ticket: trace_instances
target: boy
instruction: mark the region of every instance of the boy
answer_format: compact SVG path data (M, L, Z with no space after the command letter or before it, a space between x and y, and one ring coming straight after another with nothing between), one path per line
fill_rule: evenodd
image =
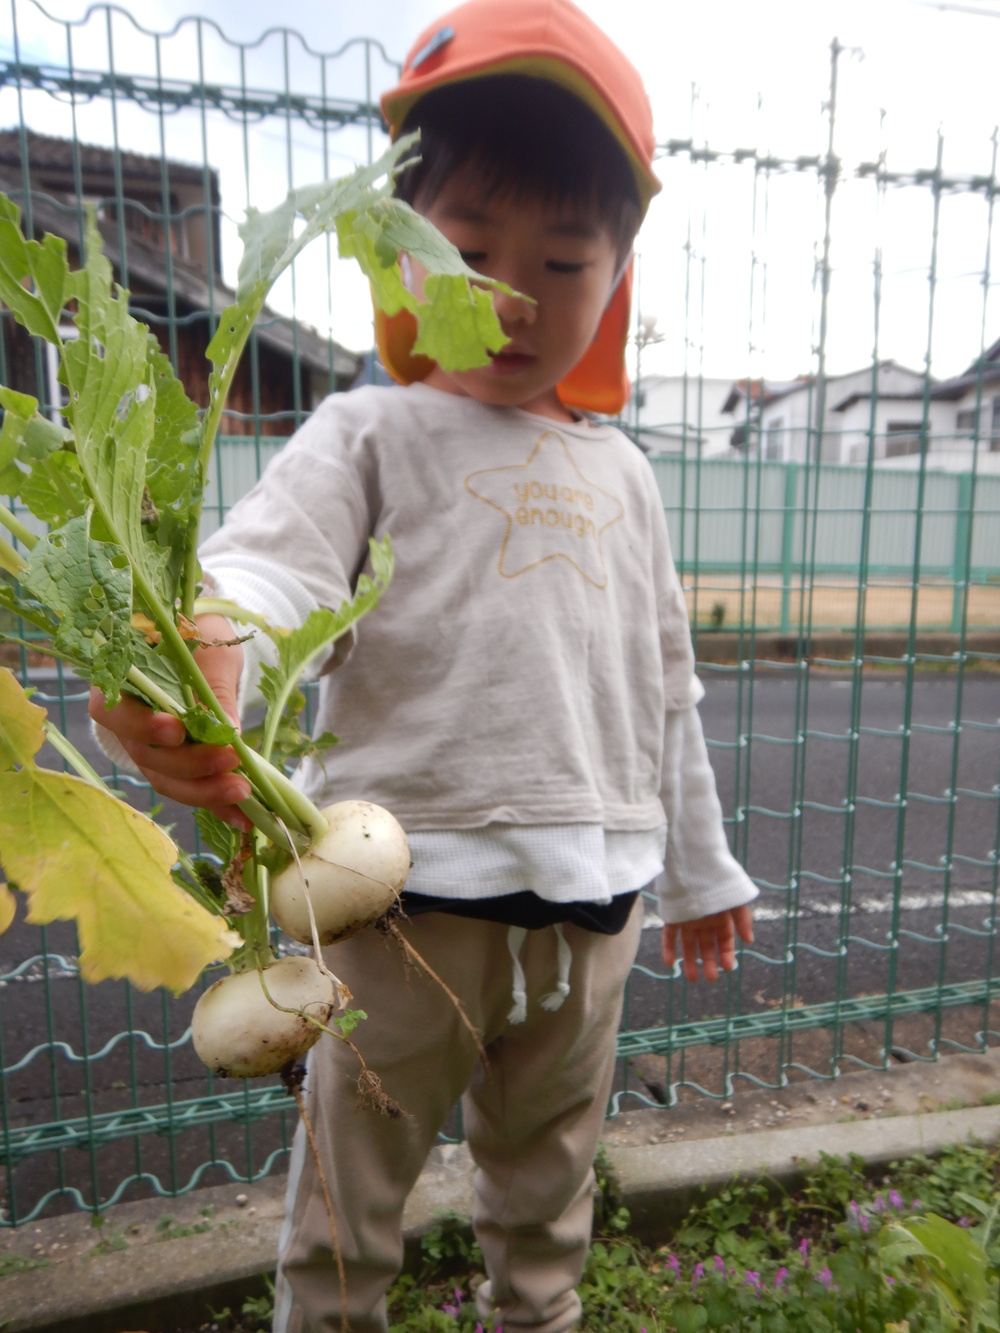
M321 665L318 728L336 728L342 743L320 765L306 762L299 778L318 803L361 796L389 807L407 830L414 864L403 900L413 945L461 999L488 1052L486 1069L446 996L369 931L335 947L333 965L370 1016L357 1036L367 1061L407 1113L399 1120L356 1111L352 1056L333 1040L314 1047L306 1089L335 1212L347 1279L347 1316L355 1333L385 1331L385 1291L401 1264L401 1208L445 1119L462 1096L466 1137L477 1166L475 1224L489 1278L476 1295L480 1314L510 1328L563 1333L580 1318L576 1289L590 1239L592 1163L611 1084L622 993L642 929L638 892L666 866L664 960L673 965L678 931L688 978L734 967L734 933L751 940L748 903L757 892L729 853L700 725L687 619L652 473L639 451L612 427L585 419L580 409L613 414L624 404L630 244L654 192L652 121L643 88L627 60L569 0L471 0L421 35L383 107L394 135L421 128L421 158L397 188L456 244L470 265L525 295L496 295L495 307L509 342L485 367L454 373L412 355L413 324L376 317L382 361L407 388L367 388L326 400L203 549L204 568L227 595L283 625L350 595L372 535L392 534L398 571L378 610ZM340 1328L341 1300L321 1190L300 1133L292 1155L274 1327L280 1333ZM92 707L163 796L209 807L238 823L246 787L231 751L184 743L180 723L128 701L106 714L99 699ZM234 712L244 655L232 648L202 650L203 670ZM424 275L403 257L408 279L418 292ZM205 638L226 637L229 627L207 624Z

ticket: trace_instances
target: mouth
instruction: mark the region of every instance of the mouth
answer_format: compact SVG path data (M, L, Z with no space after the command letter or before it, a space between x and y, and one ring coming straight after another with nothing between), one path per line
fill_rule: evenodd
M505 348L499 352L491 353L490 370L496 375L511 375L519 373L531 367L534 363L536 358L531 354L525 352L513 351L508 348Z

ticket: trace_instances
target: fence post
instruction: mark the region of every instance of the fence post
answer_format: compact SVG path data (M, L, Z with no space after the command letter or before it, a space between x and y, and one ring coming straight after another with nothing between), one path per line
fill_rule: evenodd
M791 623L791 587L793 555L794 529L798 488L798 464L793 461L788 461L783 464L785 470L782 518L781 565L782 588L781 593L781 609L780 628L782 633L790 633Z
M951 629L953 633L960 634L965 606L965 591L970 577L970 532L972 520L973 473L969 471L956 474L958 483L954 519L954 543L952 567L953 596Z

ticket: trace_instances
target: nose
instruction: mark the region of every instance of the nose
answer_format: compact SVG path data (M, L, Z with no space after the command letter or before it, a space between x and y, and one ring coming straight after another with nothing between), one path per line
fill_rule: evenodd
M514 283L508 281L508 285L514 289L513 294L495 289L493 299L494 308L502 328L534 325L537 315L537 305L530 299L518 291Z

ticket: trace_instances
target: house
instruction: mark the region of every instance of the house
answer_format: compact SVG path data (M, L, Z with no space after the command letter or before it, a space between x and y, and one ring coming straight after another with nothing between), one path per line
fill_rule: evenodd
M969 470L975 450L980 470L1000 472L1000 340L960 376L940 382L888 360L844 375L827 377L823 387L822 426L817 445L816 423L821 410L818 382L807 375L792 381L736 381L724 407L738 423L732 435L734 446L749 455L777 461L813 461L865 465L873 444L875 464L883 468L915 469L925 456L927 467L956 471Z
M977 469L1000 473L1000 339L968 367L965 372L936 386L930 393L936 410L948 416L948 432L939 440L935 440L935 456L941 455L937 465L954 470L967 470L975 456Z
M726 407L735 414L742 414L739 447L750 454L777 461L863 463L868 457L869 439L874 435L877 461L918 450L925 413L925 378L923 372L913 371L889 360L846 374L827 377L821 387L814 377L803 376L787 382L756 382L756 395L748 402L744 381L736 385ZM945 423L943 417L931 406L926 414L931 432Z
M221 278L218 180L215 171L149 156L81 144L25 131L28 182L25 178L20 131L0 131L0 189L24 210L29 188L34 233L51 232L67 240L72 265L80 263L81 204L92 204L117 279L128 289L131 313L148 324L171 359L190 397L201 406L207 404L209 365L204 355L218 315L235 297ZM265 308L236 376L221 425L222 434L285 436L328 392L348 389L358 377L364 360L309 327ZM49 411L61 402L54 348L40 351L7 311L1 311L5 383L37 397Z
M633 388L631 401L623 413L624 425L645 453L653 454L680 454L707 457L731 454L732 421L723 411L732 383L729 379L676 375L644 375Z

